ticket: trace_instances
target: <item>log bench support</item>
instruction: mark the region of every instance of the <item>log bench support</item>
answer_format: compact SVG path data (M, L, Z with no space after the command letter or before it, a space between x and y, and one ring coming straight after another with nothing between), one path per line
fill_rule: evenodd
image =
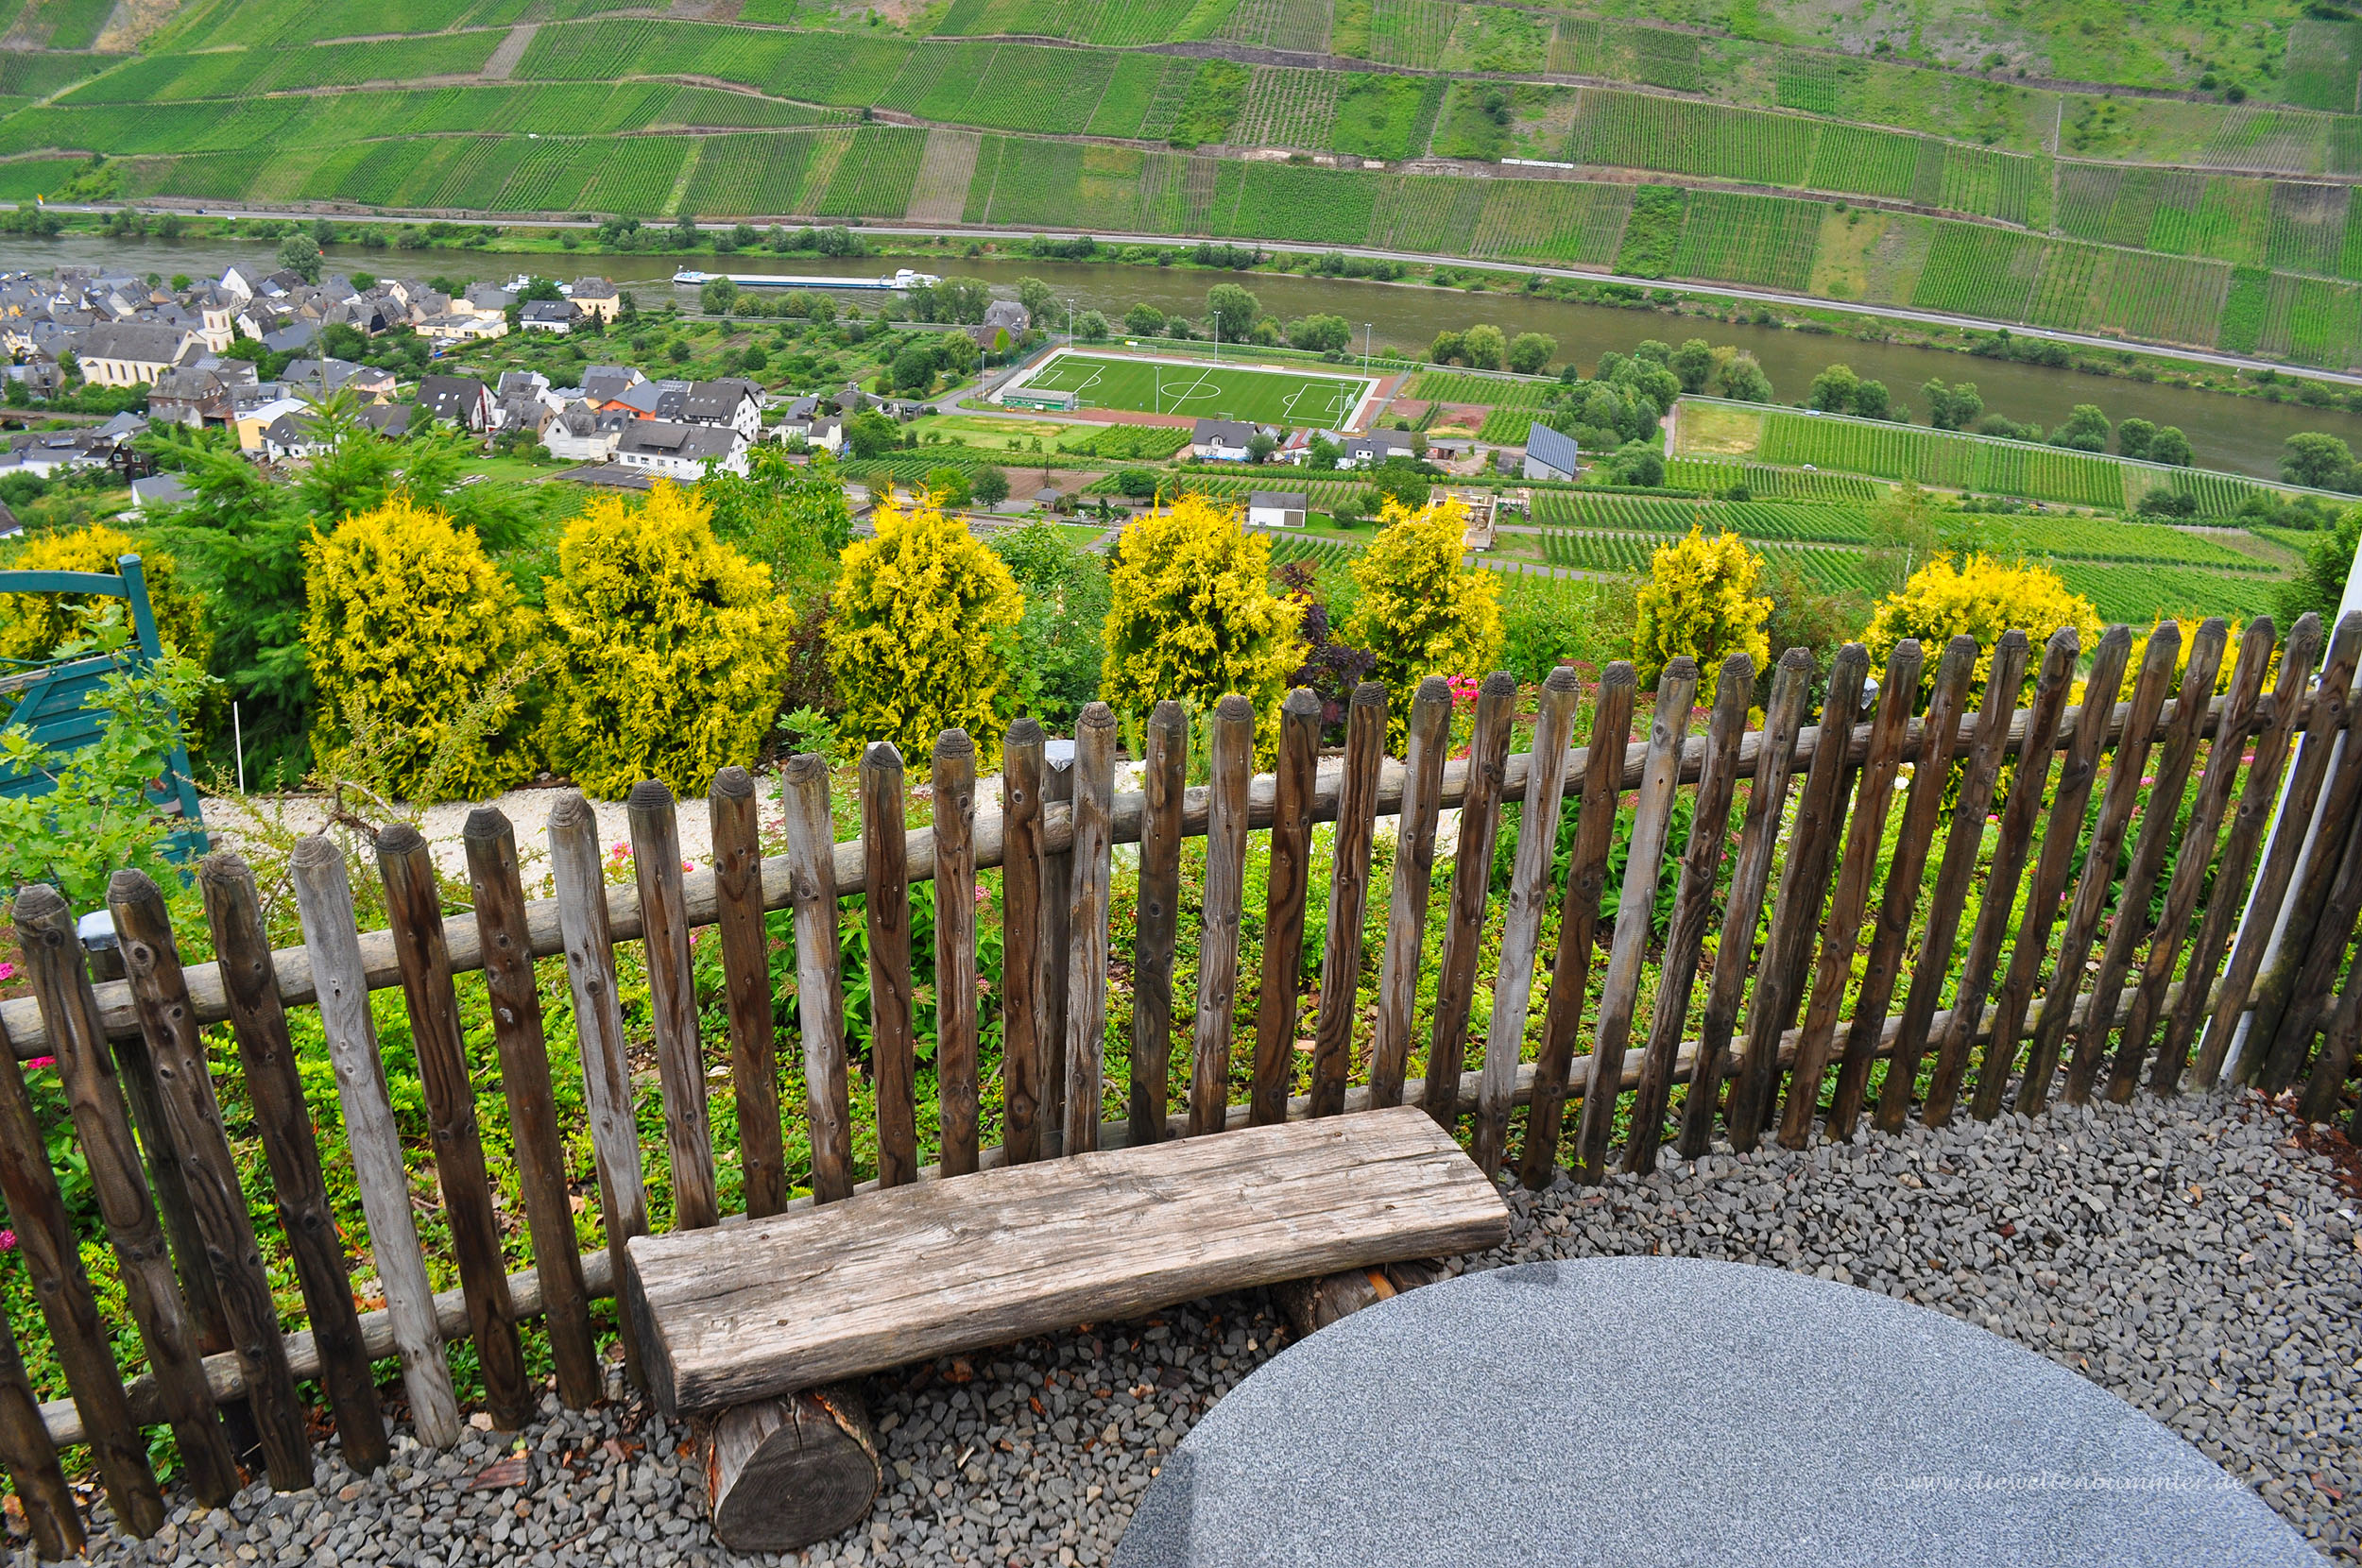
M1349 1274L1376 1301L1387 1266L1490 1248L1506 1239L1509 1215L1498 1190L1424 1111L1401 1107L1064 1158L895 1187L737 1225L630 1238L624 1287L646 1328L649 1393L667 1414L715 1414L708 1479L716 1538L737 1551L789 1551L840 1531L864 1515L881 1481L875 1437L851 1379L904 1364L1015 1341L1087 1321L1118 1321L1210 1295L1313 1277L1306 1322L1328 1321L1366 1303L1329 1277Z

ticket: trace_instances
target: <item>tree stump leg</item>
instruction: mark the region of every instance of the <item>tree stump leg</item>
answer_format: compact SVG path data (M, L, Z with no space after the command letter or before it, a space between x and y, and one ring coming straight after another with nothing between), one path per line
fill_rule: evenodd
M1273 1288L1273 1295L1286 1316L1296 1338L1303 1338L1343 1318L1393 1296L1444 1277L1446 1271L1440 1264L1424 1260L1412 1260L1284 1283Z
M865 1516L881 1486L881 1471L874 1429L859 1385L847 1382L733 1407L715 1419L707 1465L712 1529L717 1540L734 1551L780 1553L795 1550L841 1532Z

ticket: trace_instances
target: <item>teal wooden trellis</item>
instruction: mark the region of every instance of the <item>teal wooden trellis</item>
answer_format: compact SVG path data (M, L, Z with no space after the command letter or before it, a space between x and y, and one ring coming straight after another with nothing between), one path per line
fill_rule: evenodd
M116 656L103 654L77 659L28 661L0 658L0 700L11 705L0 728L25 731L44 746L71 751L94 742L103 729L105 714L85 706L86 700L118 666ZM162 648L139 555L126 554L117 559L118 574L49 571L0 571L0 593L55 593L119 598L128 602L135 639L128 655L143 669L158 657ZM180 861L206 852L209 845L185 749L177 743L148 797L164 813L179 816L184 825L168 839L165 852ZM0 763L0 797L38 796L53 790L53 781L42 773L12 770Z

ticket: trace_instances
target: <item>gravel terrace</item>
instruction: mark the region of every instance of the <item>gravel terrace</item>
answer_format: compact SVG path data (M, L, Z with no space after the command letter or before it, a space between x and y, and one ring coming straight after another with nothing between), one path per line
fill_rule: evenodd
M1657 1252L1787 1267L1910 1298L2023 1341L2148 1411L2249 1483L2336 1561L2362 1564L2362 1425L2352 1416L2362 1355L2362 1160L2342 1140L2317 1140L2259 1100L2154 1102L2137 1103L1865 1139L1857 1145L1664 1164L1654 1177L1511 1196L1516 1222L1508 1247L1455 1264L1472 1270L1533 1259ZM1158 1461L1209 1405L1282 1345L1285 1330L1259 1293L1201 1303L1138 1323L1102 1325L874 1378L869 1393L893 1471L866 1527L787 1559L742 1559L716 1547L704 1526L700 1469L688 1429L621 1403L578 1417L545 1400L543 1419L522 1438L474 1434L456 1451L430 1454L407 1443L385 1474L367 1479L324 1462L317 1491L273 1497L258 1485L223 1511L178 1507L155 1542L95 1534L91 1554L98 1563L486 1565L733 1565L758 1560L820 1565L1104 1563Z

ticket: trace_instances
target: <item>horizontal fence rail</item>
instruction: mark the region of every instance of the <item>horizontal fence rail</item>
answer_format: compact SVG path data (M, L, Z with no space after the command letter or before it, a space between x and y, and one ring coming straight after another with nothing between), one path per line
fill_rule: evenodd
M310 1484L303 1381L319 1385L349 1459L367 1469L387 1451L373 1362L394 1356L420 1440L447 1445L461 1427L444 1344L470 1338L496 1424L517 1426L533 1407L516 1325L539 1317L569 1406L602 1397L590 1304L615 1299L626 1376L638 1383L642 1344L620 1281L624 1242L652 1226L633 1055L651 1058L676 1229L727 1223L1011 1163L1411 1102L1462 1130L1482 1167L1533 1184L1652 1168L1668 1142L1684 1156L2046 1107L2230 1082L2299 1092L2305 1115L2336 1114L2362 1031L2362 747L2345 745L2362 653L2362 615L2327 640L2308 615L2279 643L2269 620L2107 634L1895 646L1880 669L1856 645L1820 672L1798 651L1778 662L1758 716L1750 660L1724 661L1700 712L1701 670L1675 658L1648 700L1626 664L1588 687L1562 668L1530 697L1496 674L1463 715L1439 676L1408 702L1405 757L1385 758L1390 694L1366 684L1347 706L1343 749L1323 764L1320 703L1297 692L1266 735L1238 697L1194 719L1168 702L1144 720L1141 791L1115 792L1115 716L1087 708L1070 767L1050 768L1040 726L1020 719L1001 743L1000 809L978 810L978 747L951 730L926 762L934 826L905 830L905 759L872 746L857 771L863 836L835 843L826 762L799 756L779 772L788 852L762 856L754 777L730 768L712 782L712 865L684 871L672 793L643 783L628 802L633 882L610 887L589 804L559 793L545 827L554 897L527 900L509 819L479 809L464 832L471 908L445 912L423 841L399 824L372 845L390 925L361 931L345 852L306 839L290 864L304 944L269 950L253 877L234 854L209 857L198 880L214 962L184 964L158 889L126 871L110 891L127 978L93 984L61 899L33 889L15 911L35 995L0 1006L0 1179L72 1397L41 1404L0 1332L0 1452L46 1555L81 1539L55 1451L86 1443L120 1522L144 1534L163 1517L142 1428L169 1423L201 1499L236 1490L232 1450L282 1489ZM120 1377L19 1062L54 1054L150 1371ZM289 1037L288 1007L317 1007L385 1307L358 1311ZM231 1153L200 1031L228 1022L309 1326L282 1337ZM458 1289L432 1290L368 996L401 989ZM482 970L535 1267L508 1271L493 1210L454 977ZM590 1167L569 1168L536 961L568 995L582 1067ZM980 872L999 875L1000 1057L979 1060ZM739 1129L744 1213L721 1212L708 1084L728 1082ZM919 1115L916 957L934 962L936 1118ZM648 1039L626 1038L616 949L637 942L647 977ZM1106 1082L1111 973L1129 966L1128 1079ZM764 916L784 911L794 936L793 1021L775 997ZM577 1254L570 1185L594 1179L605 1250ZM1243 974L1252 844L1262 838L1259 970ZM693 943L716 929L723 986L701 1010ZM1114 943L1115 846L1129 845L1130 949ZM847 1049L847 980L867 980L866 1058ZM866 976L844 973L845 897L859 894ZM913 888L931 890L933 955L915 954ZM804 1103L780 1103L780 1051L799 1053ZM783 1133L810 1150L805 1191L790 1191ZM999 1087L999 1143L986 1144L984 1080ZM1326 923L1313 921L1313 870L1326 853ZM1207 782L1186 786L1195 724ZM875 1108L855 1127L854 1071ZM1194 921L1196 974L1175 957Z

